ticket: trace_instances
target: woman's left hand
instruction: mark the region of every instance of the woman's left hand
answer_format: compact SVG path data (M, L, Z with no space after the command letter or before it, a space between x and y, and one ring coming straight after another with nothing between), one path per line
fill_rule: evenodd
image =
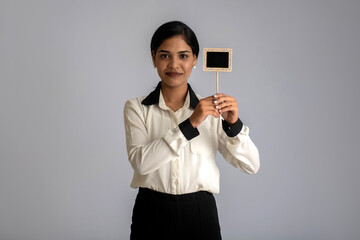
M214 96L215 98L214 104L216 105L219 112L225 121L231 126L238 120L238 106L237 102L235 98L227 95L225 94L219 93Z

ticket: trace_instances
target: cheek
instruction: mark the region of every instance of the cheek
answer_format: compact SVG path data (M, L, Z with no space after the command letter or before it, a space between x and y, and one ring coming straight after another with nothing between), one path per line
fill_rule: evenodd
M191 73L192 69L193 66L191 62L190 62L186 64L186 68L188 72L189 70Z
M166 66L163 61L158 61L157 63L157 67L158 71L163 70Z
M162 69L159 67L157 67L157 72L160 77L163 73Z

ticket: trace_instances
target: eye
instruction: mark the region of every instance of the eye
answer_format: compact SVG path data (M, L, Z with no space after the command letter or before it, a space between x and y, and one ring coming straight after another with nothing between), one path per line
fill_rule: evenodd
M186 54L180 54L179 58L180 56L180 59L184 59L188 58L188 55Z
M168 59L169 58L169 54L161 54L160 57L164 59Z

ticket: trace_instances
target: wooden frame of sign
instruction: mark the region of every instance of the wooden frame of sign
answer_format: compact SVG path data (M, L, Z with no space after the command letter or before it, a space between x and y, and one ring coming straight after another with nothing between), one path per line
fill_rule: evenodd
M226 48L204 48L203 51L203 70L206 71L216 71L216 91L218 94L218 72L231 72L232 70L232 49Z
M203 51L203 70L206 71L212 71L231 72L232 70L232 49L226 48L204 48Z

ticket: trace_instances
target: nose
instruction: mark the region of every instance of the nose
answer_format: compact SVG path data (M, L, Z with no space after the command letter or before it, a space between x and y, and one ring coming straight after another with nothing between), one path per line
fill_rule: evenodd
M169 62L168 67L172 69L176 69L177 68L179 63L177 58L176 57L172 57Z

